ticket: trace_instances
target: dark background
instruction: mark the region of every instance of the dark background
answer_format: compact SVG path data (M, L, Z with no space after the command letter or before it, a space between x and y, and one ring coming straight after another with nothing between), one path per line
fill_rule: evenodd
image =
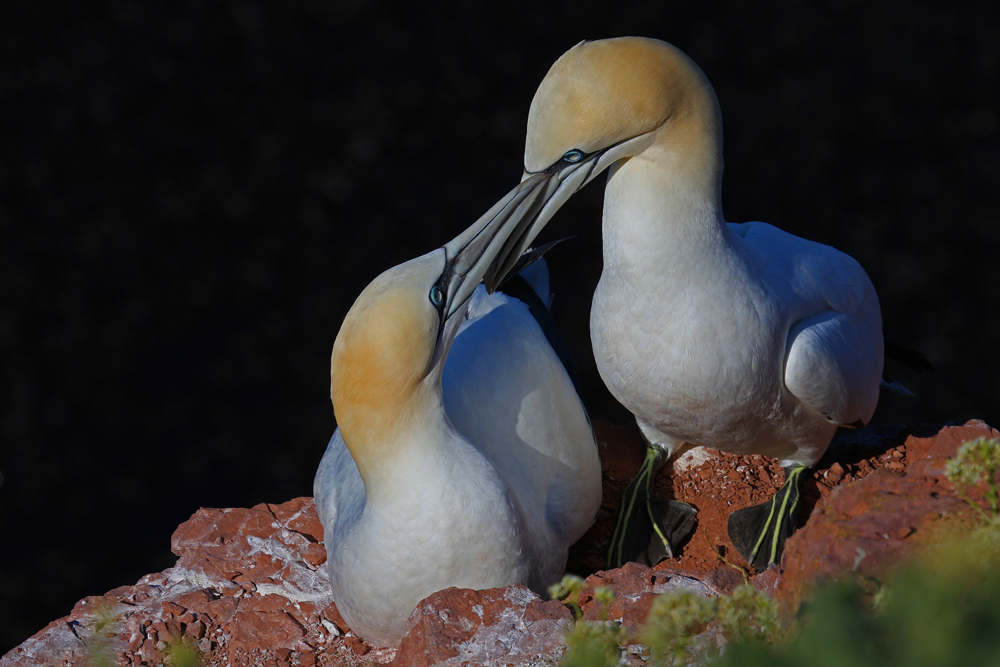
M887 338L924 351L940 371L933 375L895 372L919 398L882 397L877 422L998 419L996 250L998 239L1000 28L991 0L949 4L886 0L757 3L751 2L505 2L490 10L469 3L392 5L342 1L99 3L5 0L0 11L0 505L0 654L70 609L74 602L172 565L169 534L200 506L247 506L310 494L312 474L335 424L329 400L329 354L341 319L359 291L383 269L444 244L519 181L526 113L535 88L554 59L579 40L638 33L676 43L700 64L718 91L726 126L724 208L730 221L763 220L856 256L869 273L881 296ZM599 274L601 185L592 185L566 205L539 241L578 234L550 255L557 318L570 342L593 418L623 421L629 416L605 391L593 365L588 334L589 300Z

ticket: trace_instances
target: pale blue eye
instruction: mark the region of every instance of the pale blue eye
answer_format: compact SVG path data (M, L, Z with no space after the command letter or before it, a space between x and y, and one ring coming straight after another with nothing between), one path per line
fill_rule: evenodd
M579 161L583 156L582 151L575 149L569 151L564 155L562 159L567 162L574 163Z
M429 295L429 298L432 304L436 307L440 306L443 302L444 298L444 294L442 290L439 286L436 285L431 288Z

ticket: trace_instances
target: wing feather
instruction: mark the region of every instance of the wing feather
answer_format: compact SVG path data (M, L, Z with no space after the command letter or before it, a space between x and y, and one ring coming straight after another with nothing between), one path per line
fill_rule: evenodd
M366 498L363 482L357 467L337 427L322 458L314 480L314 494L317 511L325 532L327 540L343 535L359 518L365 505Z
M525 304L500 293L488 295L480 285L469 310L474 316L464 324L450 351L442 382L445 409L456 428L494 464L524 508L543 509L549 529L575 539L589 527L601 494L590 487L599 482L597 448L585 409L563 364Z

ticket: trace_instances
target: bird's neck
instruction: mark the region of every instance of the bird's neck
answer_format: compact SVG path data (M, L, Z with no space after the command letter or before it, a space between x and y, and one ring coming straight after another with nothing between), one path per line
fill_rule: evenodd
M656 132L650 146L637 155L613 165L609 173L605 194L603 221L605 271L638 271L649 275L659 274L673 263L685 260L693 261L724 248L731 235L724 221L721 207L722 151L721 122L714 96L707 94L693 100Z
M365 486L366 497L371 501L379 502L383 498L395 497L421 480L414 479L416 470L428 462L438 460L447 453L446 448L456 445L455 431L444 410L439 378L428 377L407 394L394 400L386 400L377 405L355 405L335 406L339 426L346 445L357 466Z

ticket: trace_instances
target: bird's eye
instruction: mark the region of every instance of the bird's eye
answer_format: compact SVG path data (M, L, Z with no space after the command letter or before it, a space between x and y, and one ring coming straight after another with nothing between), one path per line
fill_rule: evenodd
M444 291L438 286L436 285L431 288L429 295L430 302L436 307L440 307L444 300Z
M583 152L577 149L574 149L569 151L563 156L562 160L571 163L575 163L579 161L583 156Z

